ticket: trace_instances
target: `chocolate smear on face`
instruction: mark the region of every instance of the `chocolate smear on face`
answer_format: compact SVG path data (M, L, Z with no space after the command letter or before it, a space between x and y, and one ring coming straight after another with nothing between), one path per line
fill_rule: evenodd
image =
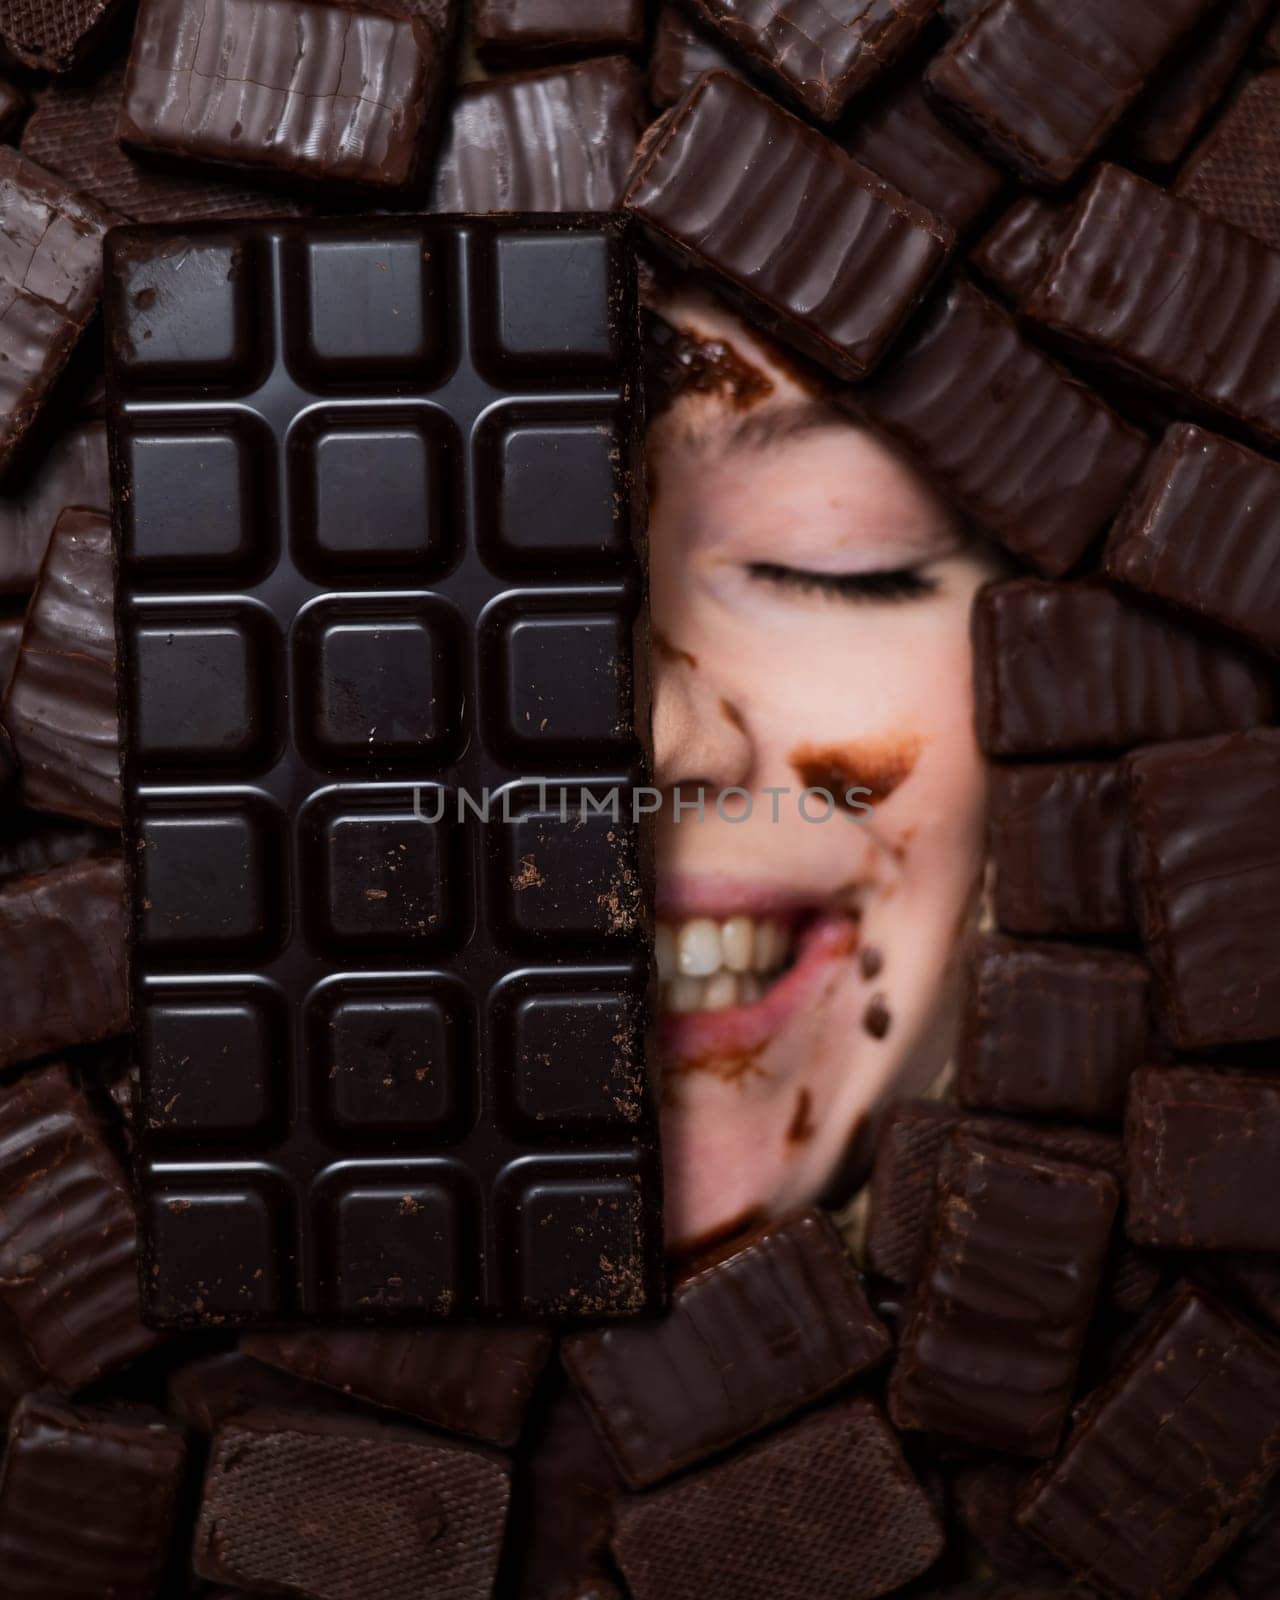
M864 1013L862 1026L873 1039L883 1040L890 1031L892 1020L885 996L881 993L876 993L870 1000Z
M817 1131L816 1126L812 1119L812 1096L810 1090L803 1087L798 1090L796 1106L791 1122L787 1130L786 1139L788 1144L800 1144L807 1143Z
M701 337L696 331L673 325L652 310L644 312L646 401L650 421L666 410L685 394L717 395L740 412L769 397L775 388L772 380L740 355L727 340Z
M845 800L846 791L862 789L870 792L853 797L865 805L874 807L884 803L911 774L920 753L921 741L916 735L903 735L893 740L853 742L842 744L797 746L790 754L790 763L806 787L825 790L833 795L839 807L853 811L858 808Z
M880 974L884 967L884 955L878 947L868 945L862 949L859 960L861 973L864 979L870 981Z

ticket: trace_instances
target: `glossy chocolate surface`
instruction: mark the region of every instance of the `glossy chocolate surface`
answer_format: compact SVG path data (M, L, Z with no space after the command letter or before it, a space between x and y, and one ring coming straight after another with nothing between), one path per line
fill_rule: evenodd
M109 509L108 465L105 424L95 421L76 422L56 434L37 459L30 462L12 484L0 489L0 593L23 595L34 589L54 525L63 511L74 506L105 512Z
M649 98L656 108L663 110L677 103L704 72L715 69L736 70L720 36L709 26L695 22L680 0L661 0L655 23L648 78Z
M1070 220L1071 208L1067 203L1024 193L1013 201L981 237L969 256L970 269L993 291L1015 308L1031 291L1048 266Z
M646 17L644 0L471 0L471 24L477 55L488 66L541 59L561 59L578 54L592 54L641 49L645 41Z
M108 304L129 734L126 805L135 871L135 1016L141 1032L151 1315L162 1323L263 1322L299 1316L371 1321L489 1312L568 1318L625 1314L656 1305L662 1295L660 1177L643 1048L649 956L642 835L629 800L646 767L633 700L630 641L642 605L634 537L643 502L637 471L638 322L623 222L599 219L468 221L417 219L124 231L113 236ZM209 508L193 514L193 483Z

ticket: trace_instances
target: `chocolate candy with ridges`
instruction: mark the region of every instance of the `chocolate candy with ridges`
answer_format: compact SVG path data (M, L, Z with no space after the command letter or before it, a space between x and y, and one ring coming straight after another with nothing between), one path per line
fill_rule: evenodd
M551 1352L552 1333L539 1327L487 1328L477 1326L381 1332L314 1330L246 1336L241 1342L245 1354L313 1383L324 1385L371 1404L408 1414L440 1428L474 1437L504 1448L514 1448L536 1384Z
M10 473L24 439L48 405L55 386L97 312L100 293L102 240L113 219L106 211L12 149L0 148L0 479Z
M928 308L904 343L870 382L858 386L849 396L850 405L904 447L921 468L977 524L1022 559L1048 575L1060 576L1076 565L1119 508L1149 449L1144 438L1024 337L1010 316L969 284L958 280Z
M1005 175L939 117L924 93L920 77L914 74L893 80L887 88L858 106L837 133L838 142L857 160L955 228L964 234L990 207L1005 185Z
M1052 0L994 0L932 61L926 76L931 91L986 149L1026 181L1052 186L1066 183L1084 167L1171 52L1214 7L1215 0L1128 0L1120 7L1107 0L1078 0L1066 15Z
M116 142L116 125L123 97L127 62L122 59L86 84L73 79L46 89L22 132L22 153L63 177L78 190L124 218L142 222L264 216L295 212L300 208L293 198L238 182L233 176L188 169L160 170L126 153Z
M1271 247L1280 250L1280 203L1275 184L1280 163L1280 70L1272 69L1259 74L1245 85L1179 173L1174 191L1198 208L1247 231Z
M347 1417L260 1412L229 1422L213 1437L193 1549L193 1568L202 1577L241 1587L304 1595L314 1600L366 1600L371 1593L398 1600L445 1592L459 1600L487 1600L492 1592L509 1498L509 1468L496 1454L398 1425Z
M896 1589L928 1569L942 1552L946 1539L932 1505L908 1467L896 1438L873 1403L860 1397L828 1405L722 1461L641 1496L630 1497L618 1506L612 1549L633 1600L700 1600L710 1594L734 1595L735 1600L811 1600L815 1594L837 1593L851 1600L868 1600Z
M962 1103L974 1109L1084 1121L1118 1121L1123 1113L1130 1076L1146 1057L1151 1026L1149 970L1138 957L1112 950L1050 943L1025 943L987 934L976 940L970 954L968 985L957 1058L957 1094Z
M12 1419L0 1487L0 1593L54 1600L149 1600L157 1593L175 1531L186 1453L183 1435L158 1412L143 1406L73 1405L50 1393L23 1399Z
M52 868L80 861L89 856L119 854L119 834L15 807L6 813L4 830L0 835L0 883L40 874Z
M1070 221L1071 209L1067 204L1034 195L1020 195L981 237L969 256L969 265L987 286L1015 307L1029 294L1049 264Z
M1263 650L1280 655L1280 525L1274 511L1280 492L1280 464L1192 424L1177 424L1168 431L1107 540L1106 571L1115 580L1238 633Z
M637 66L624 57L614 56L573 66L465 85L456 95L435 174L431 208L436 211L502 212L509 211L553 212L612 209L620 197L642 128L644 105L643 79Z
M823 0L686 0L696 16L713 27L746 64L800 104L812 116L823 123L837 120L852 99L908 53L932 16L938 0L856 0L834 7Z
M92 857L5 883L0 889L0 1067L24 1062L71 1046L90 1043L124 1032L129 1022L125 970L127 932L123 865L118 855Z
M165 1379L165 1404L167 1413L186 1427L211 1436L226 1422L252 1411L271 1410L341 1412L368 1416L367 1408L251 1357L238 1348L196 1357L170 1370Z
M123 8L123 0L5 0L0 6L0 50L7 49L21 64L38 71L62 74L74 71L92 56L100 41L109 34L116 18Z
M426 20L328 0L142 0L116 135L129 151L235 168L296 183L371 191L406 191L420 186L425 173L443 71L445 44Z
M1121 939L1135 935L1136 925L1129 895L1126 803L1119 765L1115 762L1067 762L1061 763L993 764L988 773L988 850L994 865L993 905L997 923L1005 932L1021 935Z
M1272 677L1259 661L1093 579L1066 584L1012 578L987 585L976 597L972 618L978 739L983 752L996 757L1058 756L1117 753L1142 743L1180 739L1265 723L1275 717L1276 695Z
M644 0L472 0L471 23L477 54L486 65L493 66L542 59L562 59L577 55L642 49L645 41L646 17Z
M1280 252L1119 167L1104 164L1085 191L1058 252L1023 308L1029 317L1090 361L1115 369L1174 402L1189 415L1240 429L1271 447L1280 439L1280 367L1269 335L1280 318Z
M97 1379L148 1350L155 1339L140 1323L137 1275L137 1231L133 1202L125 1174L83 1092L72 1082L65 1066L57 1064L28 1073L0 1092L0 1211L4 1224L0 1247L0 1297L14 1316L38 1364L58 1384L72 1390Z
M1077 1371L1101 1283L1120 1195L1110 1174L990 1144L958 1133L944 1153L930 1241L889 1384L889 1413L899 1428L925 1430L1013 1454L1046 1457L1054 1453L1072 1400Z
M659 1324L604 1328L573 1336L562 1345L562 1359L588 1405L623 1477L631 1488L646 1488L780 1420L862 1374L889 1354L890 1335L870 1308L862 1282L836 1230L824 1214L811 1209L736 1238L681 1275L673 1285L671 1313Z
M1116 1372L1082 1405L1062 1454L1035 1479L1019 1512L1019 1523L1094 1590L1124 1600L1177 1600L1225 1551L1248 1520L1280 1462L1280 1346L1265 1340L1202 1291L1186 1287L1177 1291L1161 1316L1135 1343Z
M1127 759L1126 770L1131 836L1131 869L1141 934L1154 971L1161 1024L1178 1047L1192 1051L1280 1036L1280 973L1271 957L1275 907L1280 897L1280 864L1274 846L1273 807L1280 788L1280 730L1260 729L1192 743L1141 750Z
M73 509L62 512L55 526L34 595L27 612L19 658L0 711L21 767L21 797L30 806L105 827L120 823L120 770L115 659L111 525L103 512Z
M626 223L602 217L528 220L389 219L116 232L110 248L108 309L128 736L126 789L146 1133L140 1169L149 1224L150 1315L167 1325L319 1318L363 1322L498 1312L529 1318L618 1316L657 1306L663 1293L658 1146L644 1051L650 961L644 836L630 801L647 768L630 670L633 627L641 618L638 310Z
M1132 1082L1125 1127L1129 1203L1127 1229L1130 1237L1143 1244L1174 1250L1280 1251L1280 1211L1265 1201L1280 1166L1280 1075L1190 1067L1154 1067L1138 1071Z
M18 480L0 492L0 594L24 594L34 588L54 525L65 508L78 507L106 512L109 507L108 463L105 426L100 421L79 422L58 433Z
M653 105L661 110L677 104L704 72L716 69L735 70L734 64L722 48L723 41L711 28L695 22L677 0L662 0L655 26L649 66L649 97Z
M936 276L955 242L952 229L861 166L828 139L731 74L717 71L702 77L684 100L655 124L643 141L622 203L642 220L659 245L702 272L772 333L840 376L857 379L877 366Z

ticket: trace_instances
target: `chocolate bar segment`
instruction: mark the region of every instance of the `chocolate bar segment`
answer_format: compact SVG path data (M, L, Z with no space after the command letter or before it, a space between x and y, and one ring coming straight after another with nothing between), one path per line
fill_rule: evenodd
M1136 932L1128 879L1127 814L1123 779L1117 762L1065 762L1061 763L993 764L988 772L988 851L995 868L993 898L996 921L1005 932L1027 936L1062 936L1125 939Z
M946 1541L930 1501L911 1473L892 1432L873 1403L859 1397L827 1406L723 1461L642 1496L627 1499L618 1507L612 1549L634 1600L693 1600L719 1592L742 1600L799 1600L829 1592L864 1600L890 1592L926 1570L938 1558Z
M1275 689L1262 664L1211 637L1200 634L1093 579L1062 585L1025 578L989 583L976 598L973 614L978 741L987 755L1009 757L1116 753L1145 742L1167 741L1268 722L1275 714Z
M111 243L109 313L128 749L126 808L135 872L135 1017L141 1033L150 1314L164 1324L285 1321L300 1313L342 1323L500 1312L527 1318L611 1317L657 1306L663 1291L658 1150L644 1051L650 954L640 829L630 799L645 772L629 652L641 610L638 321L634 269L621 218L358 220L116 232Z
M1156 978L1161 1025L1179 1048L1194 1050L1272 1038L1280 1034L1280 973L1270 955L1280 875L1270 814L1280 778L1280 730L1259 729L1193 743L1139 751L1126 761L1135 897L1145 948Z
M991 289L1016 308L1031 291L1048 266L1070 221L1072 209L1063 202L1025 194L1015 200L980 239L968 258L971 269Z
M1280 491L1280 466L1265 457L1190 423L1170 427L1107 542L1106 570L1114 580L1235 631L1262 649L1280 655L1280 530L1273 512Z
M498 1456L414 1430L356 1419L263 1412L226 1424L213 1439L192 1555L196 1573L213 1581L324 1600L364 1600L372 1593L393 1596L448 1592L462 1600L487 1600L493 1587L509 1495L508 1467Z
M654 31L648 77L649 97L653 105L661 110L677 104L704 72L717 69L735 70L734 64L721 46L720 37L709 27L696 23L677 0L661 0Z
M1268 336L1280 313L1280 253L1139 177L1112 165L1101 166L1079 203L1063 244L1024 308L1027 315L1090 360L1135 379L1198 418L1237 426L1267 444L1280 439L1280 369Z
M471 10L471 24L477 55L486 66L501 66L542 59L561 59L580 54L599 54L642 49L645 40L646 20L644 0L474 0Z
M686 0L695 14L714 28L750 67L794 99L816 120L829 123L839 118L850 101L909 51L932 16L938 0L855 0L835 8L823 0Z
M107 212L10 148L0 148L0 285L0 478L9 472L26 435L47 406L51 392L96 313L100 294L102 240L113 219Z
M1059 576L1073 568L1115 514L1148 453L1145 439L1023 337L1010 316L969 284L958 280L926 310L903 345L870 381L851 392L849 403L875 426L892 436L967 515L1014 553L1044 573Z
M1245 230L1273 249L1280 249L1280 199L1275 188L1280 164L1280 69L1265 70L1247 82L1178 174L1175 192L1201 210Z
M123 864L117 855L81 860L0 885L0 1067L24 1062L67 1047L94 1042L124 1032L129 1022L125 974L126 919Z
M115 665L111 525L105 513L74 509L63 512L56 523L34 597L27 611L20 654L0 715L20 762L22 799L30 806L107 827L120 820L120 767Z
M1055 1451L1074 1391L1077 1370L1102 1277L1119 1198L1118 1186L1108 1174L956 1135L944 1156L931 1240L889 1384L889 1414L899 1428L926 1430L1018 1455L1049 1456Z
M776 1422L860 1375L889 1354L890 1336L871 1309L858 1274L833 1225L823 1213L810 1210L741 1236L682 1275L673 1286L671 1313L659 1324L612 1327L573 1336L562 1345L562 1359L588 1405L626 1483L633 1488L645 1488Z
M249 1335L241 1343L246 1354L310 1382L321 1384L363 1401L414 1416L438 1427L508 1448L515 1445L536 1384L551 1352L552 1334L543 1328L440 1328L385 1332L306 1331Z
M1264 1488L1280 1464L1280 1350L1199 1290L1182 1288L1156 1324L1136 1343L1116 1373L1084 1404L1061 1456L1035 1481L1019 1513L1020 1524L1093 1588L1120 1600L1177 1599L1220 1557L1249 1519Z
M100 40L108 33L123 7L122 0L10 0L0 11L0 45L25 66L38 71L64 75L77 69L93 54Z
M95 421L76 423L56 434L40 455L11 486L0 491L0 594L24 594L34 589L54 526L64 509L79 507L106 512L109 507L108 463L105 424Z
M1054 186L1070 181L1098 149L1155 72L1190 30L1214 9L1214 0L1127 0L1122 8L1101 0L1079 0L1065 16L1053 0L993 0L935 57L926 74L930 89L993 155L1028 182Z
M116 134L126 150L233 167L305 183L395 192L415 188L424 174L444 59L444 43L424 19L322 0L142 0Z
M174 1533L186 1453L182 1432L149 1407L73 1405L53 1395L41 1394L22 1400L12 1420L0 1487L0 1591L13 1595L38 1594L53 1600L148 1600L157 1593Z
M1123 1113L1130 1076L1146 1057L1151 1027L1148 968L1137 957L1107 949L1018 942L990 934L975 941L970 956L968 986L957 1058L957 1095L964 1105L977 1109L1088 1121L1117 1121Z
M1133 1078L1125 1130L1129 1189L1128 1234L1140 1243L1176 1250L1219 1249L1280 1251L1280 1214L1264 1201L1280 1161L1280 1076L1194 1068L1162 1067L1142 1069Z
M464 85L452 103L449 125L435 172L431 209L438 211L499 212L539 212L608 210L617 205L645 119L643 81L638 68L625 57L615 56L563 68Z

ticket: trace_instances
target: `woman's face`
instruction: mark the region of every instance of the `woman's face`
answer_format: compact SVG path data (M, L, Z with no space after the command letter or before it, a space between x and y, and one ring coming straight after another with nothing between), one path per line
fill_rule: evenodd
M694 342L725 341L728 357L658 415L651 426L651 582L656 780L668 793L658 823L658 902L665 1155L670 1243L685 1246L754 1216L820 1197L855 1150L870 1113L887 1094L921 1090L944 1064L952 1044L951 1007L957 940L973 905L980 872L984 777L972 730L969 616L971 597L993 568L912 472L882 444L835 413L724 311L696 298L663 307L663 316ZM827 789L841 801L827 820L806 820L798 801L804 788ZM811 795L807 815L822 819L829 807Z

